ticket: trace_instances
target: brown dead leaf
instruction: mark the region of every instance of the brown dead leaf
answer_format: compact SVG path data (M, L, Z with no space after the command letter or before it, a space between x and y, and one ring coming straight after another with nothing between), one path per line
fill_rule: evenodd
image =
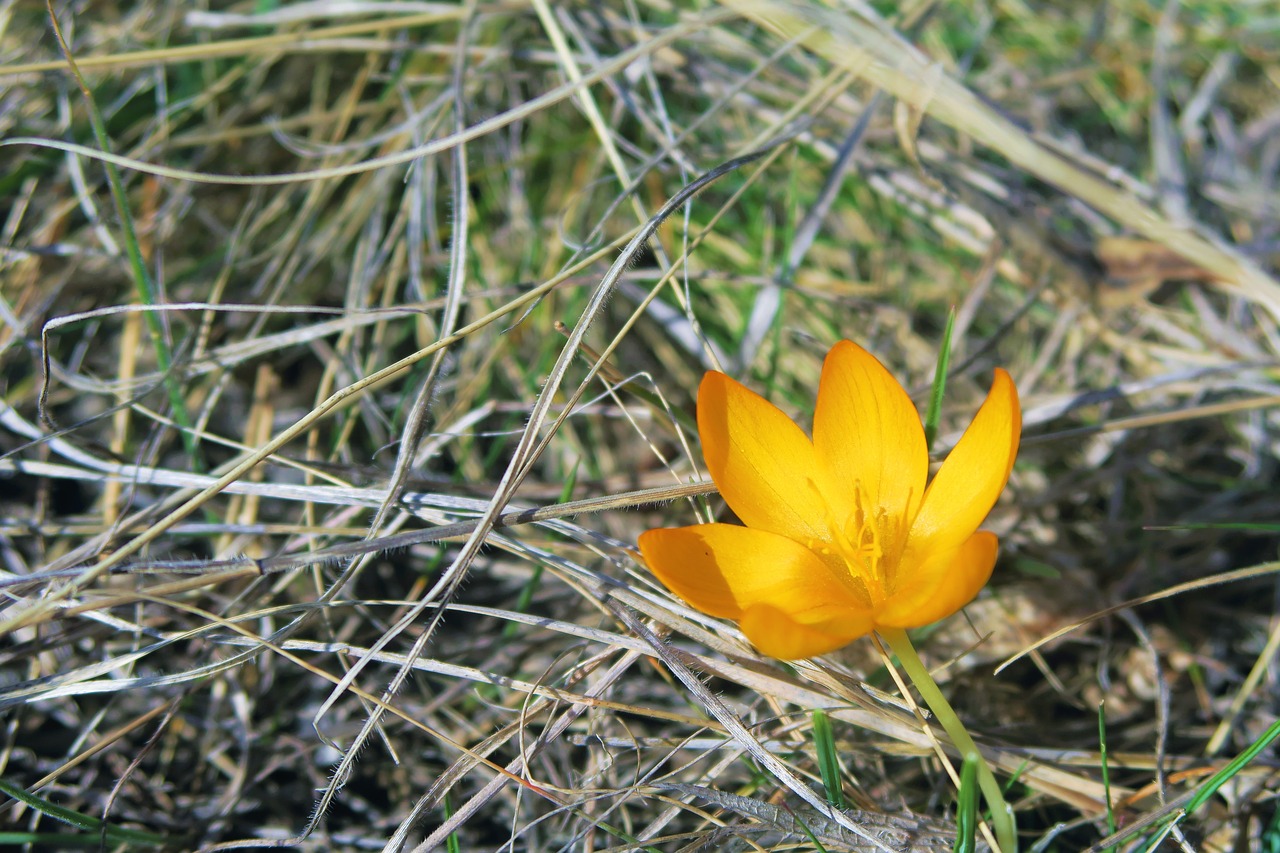
M1208 282L1216 280L1215 276L1185 259L1167 246L1150 240L1132 237L1101 237L1094 244L1094 254L1103 271L1098 292L1100 299L1107 305L1126 304L1145 297L1169 280Z

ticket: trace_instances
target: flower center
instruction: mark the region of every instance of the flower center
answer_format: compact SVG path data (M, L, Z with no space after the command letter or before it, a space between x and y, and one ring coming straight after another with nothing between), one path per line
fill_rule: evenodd
M863 599L868 607L877 608L894 592L899 520L891 517L887 510L873 502L860 481L853 485L855 500L854 508L842 522L828 510L828 525L833 537L833 543L849 572L859 597Z

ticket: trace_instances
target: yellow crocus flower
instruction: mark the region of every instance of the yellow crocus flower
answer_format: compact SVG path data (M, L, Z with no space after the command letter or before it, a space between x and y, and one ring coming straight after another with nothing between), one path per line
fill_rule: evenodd
M1021 417L1017 392L1008 372L997 368L990 393L964 434L930 483L928 451L920 416L904 389L874 356L848 340L837 343L824 360L811 439L775 406L721 372L708 372L699 387L697 417L706 465L724 500L745 526L717 523L647 531L638 542L649 569L675 594L703 613L737 621L746 637L764 654L783 659L806 658L835 650L874 630L915 628L947 617L971 601L988 581L998 553L997 536L978 529L1006 485L1019 444Z

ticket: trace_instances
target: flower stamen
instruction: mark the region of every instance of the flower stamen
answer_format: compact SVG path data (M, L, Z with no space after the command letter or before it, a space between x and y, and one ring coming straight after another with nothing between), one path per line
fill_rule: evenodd
M838 521L828 508L826 521L835 546L860 596L872 607L877 607L887 598L888 588L886 551L884 546L886 530L891 520L883 508L872 506L860 481L854 484L855 508L843 522ZM825 548L820 553L829 553Z

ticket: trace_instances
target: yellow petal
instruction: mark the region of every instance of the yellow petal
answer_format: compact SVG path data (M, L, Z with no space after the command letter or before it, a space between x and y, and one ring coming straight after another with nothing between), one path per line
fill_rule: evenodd
M854 502L860 488L866 511L882 510L889 519L902 519L900 534L905 536L905 527L922 501L928 472L928 453L920 415L903 388L875 357L859 346L847 340L836 343L829 352L823 366L814 422L814 444L818 460L828 477L826 489L831 506L843 523L857 507Z
M737 620L752 606L768 603L799 623L813 625L863 609L851 589L849 577L841 577L806 548L785 537L760 530L725 524L706 524L686 527L650 530L639 537L639 548L650 569L669 589L692 606L712 616Z
M699 431L707 467L727 504L747 526L789 537L799 542L827 539L826 507L815 483L819 475L812 443L799 427L776 407L728 376L714 371L706 373L699 390L697 411Z
M742 631L757 649L767 656L787 660L793 660L817 656L839 649L872 630L873 626L869 613L850 613L847 618L833 620L814 626L798 623L783 611L769 604L757 604L744 612L740 622Z
M989 580L998 552L998 537L987 531L980 531L970 536L959 548L937 553L910 571L903 571L901 576L910 578L910 586L900 586L875 616L877 625L895 628L916 628L938 621L956 612L971 601Z
M982 406L958 443L948 456L925 493L923 502L911 528L903 563L924 561L934 553L953 550L971 536L987 516L1007 482L1018 449L1021 429L1021 418L1017 391L1008 373L997 368L991 390ZM911 580L903 575L899 580L906 585Z

